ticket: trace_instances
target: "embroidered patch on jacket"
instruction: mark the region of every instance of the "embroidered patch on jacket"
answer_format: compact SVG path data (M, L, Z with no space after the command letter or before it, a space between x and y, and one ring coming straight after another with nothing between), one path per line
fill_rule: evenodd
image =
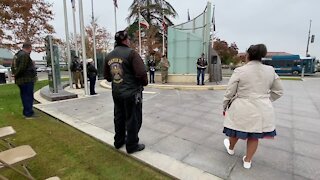
M123 60L118 58L113 58L115 59L111 59L108 63L109 67L110 65L110 70L113 78L113 82L117 84L121 84L119 83L123 82L123 71L122 66Z

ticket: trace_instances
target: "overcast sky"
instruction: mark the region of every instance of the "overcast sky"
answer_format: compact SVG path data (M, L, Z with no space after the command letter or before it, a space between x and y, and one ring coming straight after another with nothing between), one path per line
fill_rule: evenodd
M281 51L304 56L306 51L309 23L312 18L312 23L311 34L316 34L315 43L310 44L309 53L313 56L320 57L320 15L319 11L320 5L320 0L216 0L212 1L215 7L216 36L221 39L226 40L228 43L235 42L238 46L241 52L245 51L251 44L263 43L267 45L268 51ZM207 0L167 0L176 10L179 16L171 20L176 24L184 23L187 19L187 10L189 9L191 18L192 18L202 13L207 3ZM98 23L102 26L106 27L108 31L114 34L115 29L114 24L114 11L113 0L94 0L95 15L98 19ZM64 27L63 0L48 0L53 6L53 10L55 14L55 19L52 23L56 31L56 37L65 38ZM129 25L125 19L129 13L128 9L133 0L118 0L117 18L118 30L124 29ZM85 24L89 24L91 13L91 0L83 0ZM69 24L69 30L73 33L73 26L71 4L70 0L67 0ZM39 59L39 55L34 54L33 57ZM78 0L76 0L76 6L78 10ZM77 19L79 16L79 10L77 12ZM79 25L79 18L77 24ZM77 30L79 33L79 26Z

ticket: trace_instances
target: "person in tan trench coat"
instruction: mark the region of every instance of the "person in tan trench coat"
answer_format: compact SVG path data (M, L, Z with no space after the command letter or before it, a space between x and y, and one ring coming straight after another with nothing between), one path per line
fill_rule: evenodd
M274 110L272 103L283 95L283 89L281 81L279 77L271 66L263 65L260 60L267 54L267 50L266 46L262 44L252 45L247 51L247 59L248 63L242 67L236 68L229 81L227 89L225 94L223 103L224 115L225 116L223 133L224 133L229 137L223 141L229 155L234 155L234 148L239 138L247 140L247 150L246 154L243 158L243 167L249 169L251 166L251 162L252 158L255 153L258 146L258 139L263 138L272 138L276 135Z

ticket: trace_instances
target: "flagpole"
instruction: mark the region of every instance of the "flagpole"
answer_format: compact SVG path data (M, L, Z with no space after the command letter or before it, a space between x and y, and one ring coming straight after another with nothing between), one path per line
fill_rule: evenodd
M91 0L92 10L92 17L93 33L93 51L94 59L95 67L97 70L97 62L96 47L96 25L94 17L94 11L93 4L93 0Z
M82 52L83 70L83 74L85 95L89 95L88 90L87 72L87 68L86 63L87 65L86 54L85 36L84 20L83 13L83 5L82 0L79 0L79 8L80 26L81 37L82 45Z
M165 18L164 14L163 1L162 2L162 16L163 20L162 24L163 28L163 34L162 38L163 48L162 46L163 50L162 55L165 55L165 25L164 27L165 23L165 19L164 16Z
M115 24L115 33L117 33L117 15L116 10L117 6L118 5L114 4L114 10Z
M212 28L211 32L212 30L211 41L212 45L211 43L213 49L214 45L214 40L215 36L214 38L215 33L214 35L215 29L215 5L213 5L213 10L212 23L212 27L210 28Z
M74 37L75 49L75 53L77 57L78 55L78 50L77 39L77 35L76 20L75 7L73 7L73 19L74 33Z
M70 67L71 63L70 45L69 38L69 33L68 22L67 11L67 7L66 0L64 0L64 12L65 28L65 32L67 47L67 56L68 64L69 80L69 85L72 89L73 87L72 76Z
M138 14L139 18L138 17L139 21L138 19L139 29L139 51L140 57L142 55L142 51L141 38L141 25L140 24L141 20L140 16L141 16L140 10L140 6L139 5L138 10L139 16Z
M306 52L306 56L310 55L308 54L309 50L310 36L311 32L312 20L310 20L309 30L308 35L308 39Z

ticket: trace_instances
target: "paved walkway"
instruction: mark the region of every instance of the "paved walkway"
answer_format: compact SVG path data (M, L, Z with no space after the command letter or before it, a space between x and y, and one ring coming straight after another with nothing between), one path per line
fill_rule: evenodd
M225 137L222 133L223 126L222 107L223 90L215 91L209 90L195 91L167 90L151 88L146 88L144 96L144 115L143 124L140 135L141 142L146 144L146 150L135 154L134 156L180 179L219 179L215 176L226 179L320 179L320 143L319 139L320 133L320 79L308 79L304 81L283 81L285 88L285 95L278 101L274 103L277 119L277 131L278 135L275 140L262 140L253 161L252 167L249 171L243 168L241 159L245 152L245 143L241 140L236 147L236 155L232 157L225 152L223 141ZM89 134L107 143L112 144L114 131L113 118L113 104L111 91L97 87L98 96L86 97L54 103L36 105L36 107Z

